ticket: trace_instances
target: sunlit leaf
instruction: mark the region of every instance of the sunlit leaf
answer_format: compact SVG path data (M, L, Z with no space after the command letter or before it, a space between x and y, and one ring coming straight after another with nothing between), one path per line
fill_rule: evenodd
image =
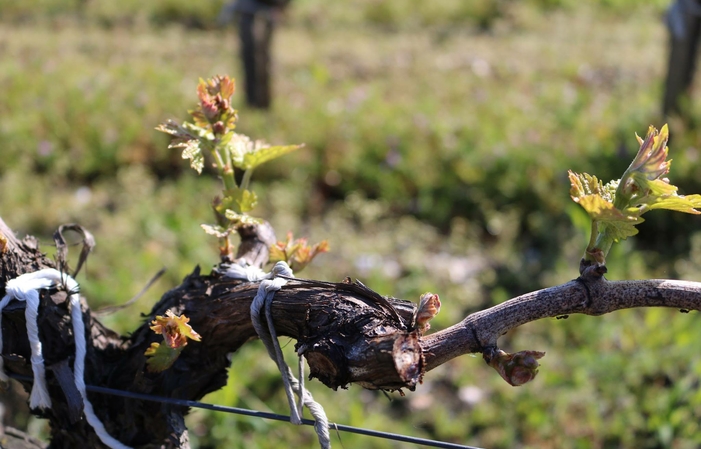
M576 173L569 170L568 175L570 180L571 186L570 194L576 203L578 198L589 195L594 195L599 194L603 188L603 184L598 180L596 176L593 176L586 173Z
M582 206L593 220L602 221L617 221L626 222L635 221L635 218L625 214L615 208L613 204L599 195L586 195L573 200Z
M182 148L182 159L190 159L190 166L194 169L200 174L204 166L204 158L202 153L201 138L207 136L207 131L194 125L187 123L180 125L171 120L159 125L156 130L172 135L173 139L167 148Z
M187 130L192 134L202 139L209 140L214 140L214 136L210 130L205 127L198 126L194 124L187 122L183 122L183 128Z
M287 255L284 247L280 248L277 244L270 245L269 259L271 263L275 263L279 261L287 261Z
M254 141L244 134L232 133L224 143L227 151L229 151L232 162L235 167L245 170L252 169L266 162L291 152L303 146L301 145L271 146L261 140Z
M633 161L620 180L612 181L604 185L594 176L569 172L572 199L583 207L592 220L592 235L584 256L590 260L605 263L605 257L613 242L637 234L636 225L643 222L641 215L653 209L665 209L700 215L701 195L682 196L677 193L678 188L662 177L669 172L672 160L667 160L668 152L668 128L666 124L659 132L654 127L650 127L644 140L636 135L640 148Z
M639 218L634 222L629 222L613 220L611 221L602 221L600 224L600 232L606 234L606 236L614 241L618 241L626 239L628 237L635 235L639 232L635 225L642 223L645 219Z
M678 188L670 183L666 180L659 179L649 180L641 173L636 172L631 175L632 180L643 191L638 194L633 195L629 202L632 207L636 207L643 213L650 210L659 209L664 209L693 214L700 214L701 212L695 209L701 207L701 195L693 195L685 196L677 194Z
M220 85L219 90L221 95L224 99L228 99L232 96L235 91L235 81L227 76L219 76L218 80Z
M263 220L256 218L244 213L238 213L230 209L227 209L224 214L226 218L230 220L233 226L235 227L243 225L252 225L259 224L263 222Z
M273 159L277 158L296 150L302 147L304 145L288 145L284 146L276 146L262 147L253 152L249 152L244 155L241 168L246 169L251 169L257 167L262 164Z
M635 226L644 220L638 216L628 215L615 208L611 202L607 201L599 195L585 195L574 200L583 207L593 221L600 223L599 231L604 232L612 239L616 241L623 239L636 234L638 232Z
M207 234L215 236L218 238L226 238L230 234L231 230L218 225L201 224L200 225Z
M657 179L649 180L643 173L635 172L631 176L635 183L640 188L641 192L635 197L639 197L641 193L647 196L664 196L676 194L678 188L675 186L670 184L667 180Z
M675 195L663 198L658 198L655 202L649 203L649 210L658 209L664 209L693 214L701 214L698 208L701 208L701 195L696 194L687 196Z
M286 261L293 271L298 272L304 268L319 254L330 251L328 242L324 240L312 246L307 245L307 238L300 238L295 240L292 233L288 232L286 241L279 241L270 247L270 255L269 257L271 262Z
M633 161L622 178L626 178L626 174L634 172L644 173L649 180L657 179L661 176L669 172L671 161L667 161L668 151L667 142L669 137L668 130L666 123L659 132L652 126L649 127L646 137L643 141L636 133L636 137L641 146Z
M175 145L171 144L170 147L184 147L182 153L182 159L190 159L190 166L197 171L200 175L204 166L204 157L202 153L199 141L194 139L183 143Z
M231 199L235 203L237 207L239 212L243 213L251 211L257 204L257 195L252 191L239 188L228 190L224 193L228 196L223 200Z
M192 134L184 128L172 120L167 120L166 122L158 125L155 129L162 132L169 134L175 137L186 137L193 138Z
M187 345L187 338L192 339L196 341L200 341L200 336L188 324L189 318L184 315L180 316L174 314L172 311L168 310L165 316L157 316L152 322L150 327L155 333L163 335L166 345L171 348L179 348Z

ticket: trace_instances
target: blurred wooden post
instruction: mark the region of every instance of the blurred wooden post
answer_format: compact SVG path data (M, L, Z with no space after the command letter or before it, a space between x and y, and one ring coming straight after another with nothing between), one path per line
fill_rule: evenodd
M224 6L220 18L220 22L229 21L235 14L239 31L240 47L240 55L244 72L244 87L247 105L258 108L268 109L272 103L271 86L271 48L274 29L278 17L289 2L289 0L237 0Z
M274 25L271 15L267 10L255 13L242 12L239 16L239 34L241 46L240 51L244 69L244 80L246 99L249 106L265 109L269 109L271 101L270 78L270 52Z
M699 35L701 24L701 0L676 0L671 6L667 15L667 23L670 34L670 55L663 102L663 115L680 112L680 97L688 92L692 82L696 65Z

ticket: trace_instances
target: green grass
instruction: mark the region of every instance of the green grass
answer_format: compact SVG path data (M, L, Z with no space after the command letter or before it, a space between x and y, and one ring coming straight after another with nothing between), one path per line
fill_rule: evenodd
M495 2L434 2L411 9L396 1L325 2L301 0L292 7L275 38L275 105L270 113L248 110L238 94L241 132L276 143L306 142L306 148L260 169L252 178L262 202L253 213L270 220L281 237L289 229L314 241L329 239L332 249L300 275L333 281L351 275L382 293L417 301L423 291L439 292L444 305L433 327L443 328L478 310L522 293L575 278L588 227L580 211L569 199L566 170L586 171L607 179L620 176L636 151L634 132L643 135L649 124L663 125L659 110L666 59L666 37L660 14L665 4L638 6L636 2L597 2L595 7L567 1ZM212 221L207 204L218 186L212 177L196 177L153 127L167 118L183 119L194 103L197 79L224 72L240 78L235 30L213 28L217 8L176 1L130 2L119 12L103 1L93 2L77 16L78 6L45 1L34 10L15 2L0 24L0 141L0 214L17 232L35 234L46 244L60 223L78 222L94 233L98 245L80 282L92 307L124 302L138 292L163 265L169 271L135 306L104 319L121 333L135 329L134 319L199 263L205 271L217 261L216 242L201 231L198 224ZM538 379L520 388L509 387L478 358L462 357L428 374L417 392L391 399L356 387L335 393L312 381L312 394L324 405L331 421L491 448L697 447L701 409L698 315L666 310L644 310L532 323L511 332L499 341L506 350L546 350ZM639 237L616 246L608 261L610 278L678 277L700 279L698 218L657 211L647 216ZM195 447L316 447L312 429L198 410L188 420ZM276 369L257 342L235 354L229 386L205 399L221 404L284 412L286 406ZM672 180L688 193L700 192L699 131L700 106L691 104L691 124L671 121ZM342 434L343 447L403 447L397 444Z

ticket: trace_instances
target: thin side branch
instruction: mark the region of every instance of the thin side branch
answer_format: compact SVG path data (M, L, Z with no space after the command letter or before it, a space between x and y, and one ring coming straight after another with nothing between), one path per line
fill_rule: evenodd
M496 348L499 336L521 325L541 319L573 314L583 314L597 316L624 309L640 307L669 307L686 311L693 310L701 310L701 283L675 280L608 281L603 276L603 272L586 271L582 277L559 286L549 288L525 294L488 309L471 314L459 323L446 329L422 338L421 345L424 351L427 371L435 368L449 360L465 354L483 352Z
M626 308L658 306L690 310L701 310L701 283L665 280L607 282L603 265L585 265L579 278L559 286L529 293L469 316L455 326L429 335L422 335L425 328L417 319L417 306L411 302L382 296L361 284L348 279L339 283L294 279L277 292L270 312L278 334L296 339L295 350L309 362L310 375L333 389L355 383L369 389L415 389L426 372L462 354L479 353L512 385L520 385L534 378L542 352L524 351L511 355L497 348L497 339L510 330L534 320L577 313L595 316ZM219 272L201 275L198 267L181 285L166 293L134 332L122 337L107 329L83 307L89 345L86 366L86 383L141 393L195 400L225 385L232 353L256 336L251 322L250 306L259 284L229 279ZM59 288L41 294L40 333L50 380L50 392L53 407L42 415L51 422L53 444L57 447L103 447L67 398L71 390L60 382L62 367L70 366L75 355L65 291ZM188 437L183 420L187 410L138 400L91 395L91 402L111 435L128 445L146 447L189 448ZM167 311L186 315L203 340L189 344L170 368L158 373L148 372L144 351L160 338L148 327L151 320ZM31 374L30 353L25 327L24 302L12 301L2 312L3 356L6 370L26 376ZM18 241L0 219L0 234L3 244L0 250L0 296L4 295L4 283L22 273L53 266L29 239ZM269 227L247 229L241 233L243 251L236 256L256 265L265 263L273 233Z

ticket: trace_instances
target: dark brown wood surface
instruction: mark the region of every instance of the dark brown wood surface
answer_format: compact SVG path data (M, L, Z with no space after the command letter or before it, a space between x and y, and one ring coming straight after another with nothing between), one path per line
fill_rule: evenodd
M496 340L509 330L534 320L577 313L599 315L626 308L656 306L677 308L684 312L701 309L701 283L671 280L607 281L604 266L583 266L581 277L561 285L529 293L470 315L452 327L422 336L415 323L416 306L411 302L380 295L350 278L338 283L294 278L275 294L271 312L277 333L296 340L295 350L307 358L311 376L333 389L355 383L369 389L414 390L427 372L460 355L477 352L509 382L516 385L535 377L533 350L509 354L498 349ZM101 325L83 301L88 347L85 368L87 384L180 399L196 400L226 384L231 354L256 336L250 317L250 306L260 284L227 279L216 270L202 275L198 266L179 286L165 293L132 334L121 336ZM51 422L51 448L103 447L90 427L76 411L76 392L65 379L67 366L73 366L74 346L65 292L59 289L42 293L39 317L40 335L44 348L52 409L36 413ZM89 398L110 434L128 445L142 448L189 447L183 407L90 393ZM160 373L149 373L146 368L145 349L161 338L149 329L151 319L168 311L186 315L202 340L188 344L172 367ZM0 295L5 296L5 282L22 274L55 265L42 254L32 237L19 241L0 218ZM27 376L32 376L23 302L13 301L2 311L3 355L7 372ZM268 260L268 244L275 238L271 228L264 226L243 229L239 257L261 267ZM31 382L23 382L25 389L31 388Z

